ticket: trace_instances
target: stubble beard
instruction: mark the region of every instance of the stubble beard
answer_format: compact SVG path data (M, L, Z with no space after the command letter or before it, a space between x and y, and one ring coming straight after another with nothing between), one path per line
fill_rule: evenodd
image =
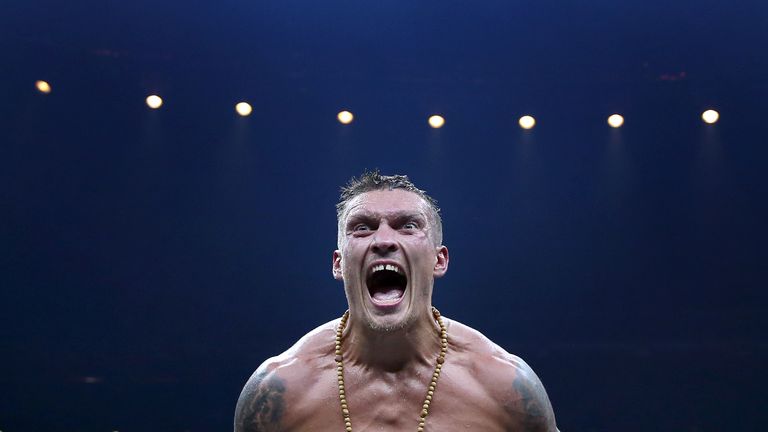
M405 329L411 326L411 324L415 321L415 317L407 316L402 320L392 325L381 324L374 320L368 320L368 325L369 329L375 332L380 333L391 333L400 331Z

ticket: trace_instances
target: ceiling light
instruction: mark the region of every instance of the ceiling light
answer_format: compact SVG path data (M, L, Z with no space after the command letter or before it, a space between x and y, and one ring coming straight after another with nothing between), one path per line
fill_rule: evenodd
M533 128L535 126L536 122L536 121L533 117L529 115L521 116L518 122L521 128L528 130Z
M36 81L35 85L38 91L45 94L49 94L52 90L50 85L48 82L41 80L37 80L39 81Z
M346 111L342 111L337 114L337 118L339 122L346 125L351 123L354 119L354 115L350 112L345 110Z
M443 127L445 123L445 119L442 116L438 115L432 115L428 120L430 126L433 128L437 129Z
M163 99L156 95L151 95L146 98L146 103L149 107L153 109L157 109L161 107L163 103Z
M719 117L719 113L717 111L713 110L709 109L711 110L707 110L702 113L701 117L703 121L709 124L713 124L718 121Z
M246 102L240 102L236 104L235 109L238 114L243 117L248 116L252 113L252 106Z
M613 128L618 128L622 126L624 122L624 117L618 114L612 114L614 115L609 116L607 120L608 124Z

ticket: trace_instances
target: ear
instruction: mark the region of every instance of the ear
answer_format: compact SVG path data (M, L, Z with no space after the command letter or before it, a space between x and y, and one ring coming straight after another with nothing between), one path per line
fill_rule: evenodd
M449 255L448 248L444 246L439 246L441 247L436 248L436 263L433 269L433 274L434 278L439 278L443 276L447 272L449 261Z
M334 250L332 257L332 272L334 279L339 280L343 280L343 274L341 264L341 252L338 250Z

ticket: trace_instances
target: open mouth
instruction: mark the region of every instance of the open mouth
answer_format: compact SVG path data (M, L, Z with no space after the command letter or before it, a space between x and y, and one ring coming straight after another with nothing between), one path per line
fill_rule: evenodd
M389 306L396 305L403 298L407 285L407 278L402 268L395 264L379 264L372 267L366 280L368 291L373 303L380 306Z

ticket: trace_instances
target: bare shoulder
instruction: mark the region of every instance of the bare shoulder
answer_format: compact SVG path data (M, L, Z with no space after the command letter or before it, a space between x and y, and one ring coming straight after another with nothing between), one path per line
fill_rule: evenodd
M508 426L507 430L531 432L557 432L557 428L553 411L549 398L540 379L528 364L518 356L511 354L478 331L454 320L450 320L449 333L461 366L468 369L478 382L493 398L499 402L505 413Z
M338 319L320 326L305 335L289 349L283 353L267 360L260 365L247 381L239 397L235 411L234 428L235 432L276 432L284 430L300 413L302 396L312 391L312 387L320 378L322 369L333 368L327 361L333 349L334 329Z

